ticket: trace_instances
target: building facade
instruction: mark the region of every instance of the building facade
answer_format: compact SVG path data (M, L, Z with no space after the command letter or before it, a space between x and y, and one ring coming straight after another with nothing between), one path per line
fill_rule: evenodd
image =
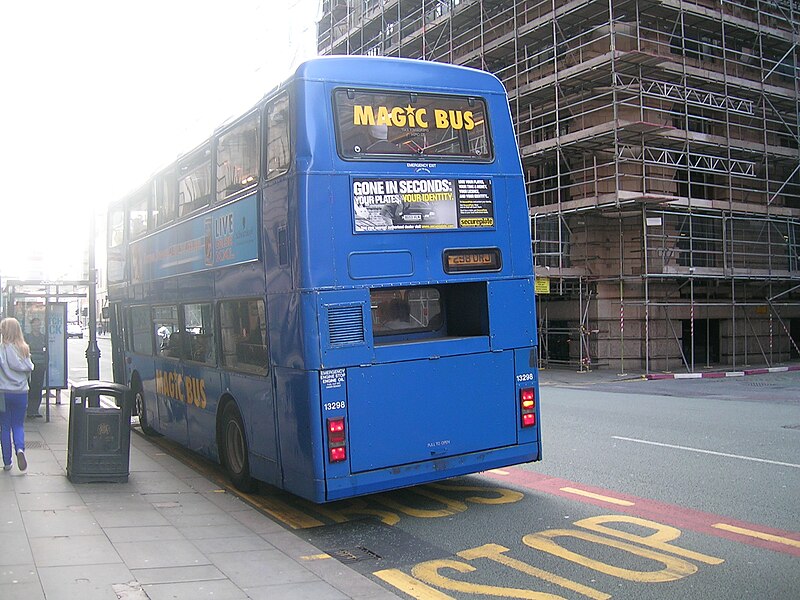
M709 368L781 363L800 357L800 6L799 0L324 0L318 35L319 54L365 54L408 57L466 65L496 73L508 90L525 173L537 278L542 363L634 371L699 371Z

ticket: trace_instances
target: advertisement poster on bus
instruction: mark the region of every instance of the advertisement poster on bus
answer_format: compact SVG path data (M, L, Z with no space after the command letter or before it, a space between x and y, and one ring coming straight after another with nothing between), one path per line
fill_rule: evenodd
M176 275L191 273L258 260L259 255L258 232L258 212L257 197L253 195L175 225L131 244L132 283L142 283Z
M491 179L373 178L357 178L353 180L353 207L356 232L427 230L438 230L468 228L494 228L494 210Z

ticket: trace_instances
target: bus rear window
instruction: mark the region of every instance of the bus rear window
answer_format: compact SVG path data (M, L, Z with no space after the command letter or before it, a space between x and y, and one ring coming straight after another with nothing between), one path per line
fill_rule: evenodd
M334 92L334 107L337 123L337 145L340 156L345 159L394 160L406 161L413 157L442 158L456 161L489 162L494 159L484 100L476 97L423 94L404 92L379 92L372 90L339 89Z
M370 290L373 331L376 336L398 335L410 333L427 333L436 331L442 327L442 307L439 291L431 287L417 288L379 289Z

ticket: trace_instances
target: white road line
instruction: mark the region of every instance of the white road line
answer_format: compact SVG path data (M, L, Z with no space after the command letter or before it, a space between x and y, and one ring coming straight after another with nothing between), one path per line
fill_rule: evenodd
M751 461L764 463L794 468L800 468L800 464L795 464L745 456L719 452L657 442L633 438L618 436L610 436L614 439L662 447L684 450L693 452L713 455Z

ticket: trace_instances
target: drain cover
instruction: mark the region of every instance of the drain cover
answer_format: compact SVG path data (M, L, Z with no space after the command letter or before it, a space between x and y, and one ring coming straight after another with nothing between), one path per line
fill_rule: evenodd
M29 449L34 448L39 449L43 449L48 447L41 441L30 440L26 440L25 446Z
M387 525L372 518L367 518L303 530L303 537L320 551L362 573L372 573L378 563L385 569L437 559L450 554L447 550L430 544L393 526ZM402 497L395 494L391 497ZM347 502L340 506L348 506Z
M344 564L359 562L366 560L380 560L381 556L362 546L334 550L327 553Z

